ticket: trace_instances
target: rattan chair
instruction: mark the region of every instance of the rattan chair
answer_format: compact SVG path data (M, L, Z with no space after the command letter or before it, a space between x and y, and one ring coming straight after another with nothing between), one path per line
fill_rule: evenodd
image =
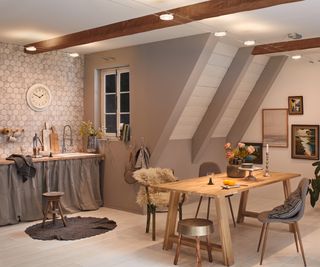
M258 245L257 251L258 253L262 242L262 249L260 261L260 265L262 265L264 255L267 241L267 237L270 223L275 223L277 222L289 224L293 226L293 233L295 241L297 252L299 252L299 244L304 264L306 267L306 261L303 248L300 231L298 225L298 221L303 217L306 197L308 190L309 185L309 181L307 178L303 178L300 182L297 189L288 197L284 205L277 207L271 211L261 212L258 216L258 220L263 223ZM289 201L291 200L293 196L296 198L300 198L300 202L295 201L296 205L290 205ZM284 213L284 206L289 204L291 209L287 211L287 214ZM297 213L292 216L290 214ZM279 215L277 217L277 211Z
M216 173L221 173L221 171L219 167L216 163L212 162L205 162L201 164L199 168L199 177L205 176L209 174L209 173L213 173L218 174ZM232 195L227 195L226 197L228 200L229 205L232 218L234 227L236 227L236 223L235 219L232 205L231 198L234 195L230 194ZM203 198L201 195L199 201L195 216L195 218L197 218L199 211ZM210 209L211 197L208 197L207 214L207 219L209 219Z

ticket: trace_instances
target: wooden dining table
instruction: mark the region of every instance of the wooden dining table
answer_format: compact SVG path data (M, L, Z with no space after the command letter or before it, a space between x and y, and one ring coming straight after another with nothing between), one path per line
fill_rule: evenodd
M169 209L167 215L165 233L163 244L163 249L167 250L173 248L173 243L177 243L176 227L178 204L181 193L200 195L215 198L216 216L218 225L220 238L220 244L212 243L212 250L221 251L224 265L230 266L235 263L231 237L228 217L226 200L225 196L232 194L241 194L237 220L237 223L243 223L245 217L249 217L256 218L258 214L257 212L248 211L246 208L249 194L249 190L280 182L283 184L284 195L285 199L291 192L290 179L301 176L300 174L294 173L274 172L270 172L270 176L265 177L263 171L254 171L256 181L251 181L244 178L228 178L226 173L216 174L213 179L214 183L212 186L208 184L210 176L199 177L188 179L184 179L174 182L155 185L153 187L158 189L170 191ZM224 179L234 180L239 187L227 189L222 188ZM185 237L181 243L188 246L194 246L194 240ZM201 248L206 250L206 244L202 243Z

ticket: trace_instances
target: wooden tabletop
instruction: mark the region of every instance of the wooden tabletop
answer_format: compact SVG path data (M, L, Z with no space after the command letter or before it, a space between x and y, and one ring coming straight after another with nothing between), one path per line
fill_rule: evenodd
M171 191L175 191L183 193L187 193L198 194L198 195L214 197L226 195L235 194L251 189L286 180L300 176L300 174L296 173L271 172L269 177L263 177L263 171L256 171L252 174L254 174L258 181L250 181L243 178L231 178L227 177L226 173L215 174L213 178L214 185L208 185L208 183L210 176L199 177L195 178L187 179L183 179L176 182L166 183L157 185L153 185L154 188L163 189ZM227 180L225 179L234 181L241 186L237 188L227 189L222 189L223 180Z

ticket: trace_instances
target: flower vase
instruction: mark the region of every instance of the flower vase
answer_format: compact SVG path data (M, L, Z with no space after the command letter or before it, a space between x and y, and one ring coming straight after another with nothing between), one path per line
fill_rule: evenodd
M92 153L96 152L97 146L97 137L95 136L88 136L87 145L87 152Z
M227 165L227 176L231 178L241 178L245 177L246 173L247 172L243 170L239 170L239 167L242 165L229 165L231 164Z

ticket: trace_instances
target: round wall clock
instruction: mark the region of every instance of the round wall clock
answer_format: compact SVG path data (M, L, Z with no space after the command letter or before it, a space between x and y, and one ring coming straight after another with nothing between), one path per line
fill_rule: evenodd
M48 87L42 84L35 84L28 89L26 97L27 97L27 102L30 108L36 111L42 111L49 107L51 103L51 93Z

